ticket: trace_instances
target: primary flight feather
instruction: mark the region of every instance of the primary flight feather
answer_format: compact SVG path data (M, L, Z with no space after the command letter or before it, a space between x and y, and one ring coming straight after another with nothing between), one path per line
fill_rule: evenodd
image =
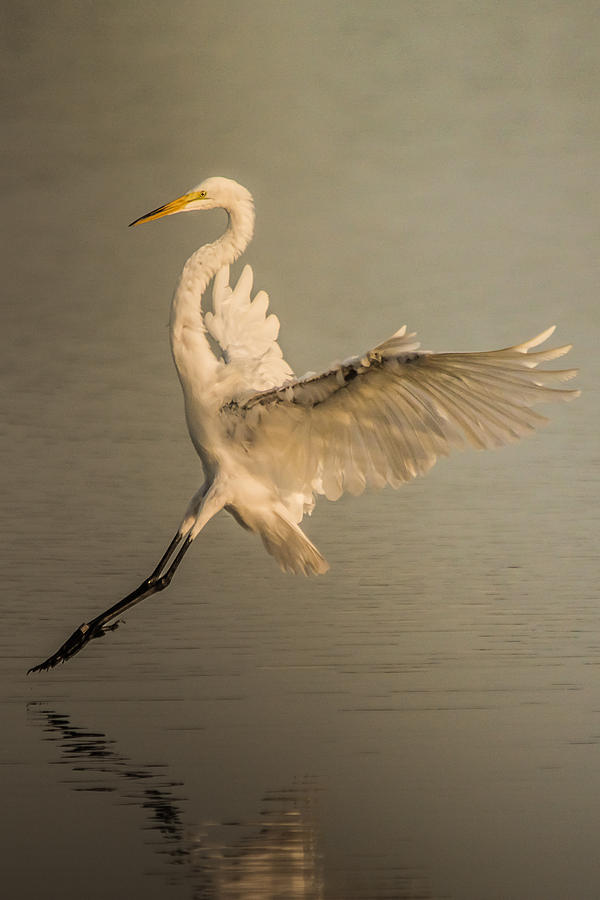
M299 526L304 514L312 512L317 494L336 500L344 491L357 495L367 487L396 486L425 473L454 447L493 448L515 441L547 420L531 407L555 399L568 400L580 394L561 385L576 375L576 369L546 370L537 366L566 354L571 346L536 350L554 331L552 327L529 341L497 351L465 353L429 353L404 328L371 350L336 365L321 374L295 378L277 343L279 320L268 313L268 295L262 290L252 297L253 273L246 265L234 287L229 285L229 265L245 251L254 231L254 204L249 192L233 180L217 177L208 179L184 195L134 221L135 225L179 212L223 208L228 212L228 227L221 237L197 250L185 263L172 301L170 323L171 349L182 387L189 433L204 468L204 482L190 501L178 531L152 574L133 592L90 621L81 625L53 656L30 671L48 669L70 658L91 640L117 627L120 613L168 585L188 548L208 521L223 508L243 526L260 536L266 549L285 571L308 574L326 572L328 564ZM202 314L202 298L213 277L213 311ZM221 356L214 355L210 339L219 343Z

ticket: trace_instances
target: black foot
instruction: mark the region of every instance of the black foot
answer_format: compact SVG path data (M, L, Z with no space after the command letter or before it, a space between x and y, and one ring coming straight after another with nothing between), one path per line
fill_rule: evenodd
M83 623L63 644L52 656L40 664L29 669L27 674L34 672L46 671L54 667L60 663L64 663L78 653L90 640L102 637L109 631L113 631L119 627L120 622L118 621L111 625L92 627L87 623Z

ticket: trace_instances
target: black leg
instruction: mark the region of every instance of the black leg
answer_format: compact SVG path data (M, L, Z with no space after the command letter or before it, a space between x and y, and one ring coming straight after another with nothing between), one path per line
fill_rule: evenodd
M91 640L102 636L118 627L119 622L113 622L120 614L153 594L163 590L169 585L185 553L192 542L192 538L188 535L167 571L160 575L181 540L182 536L178 531L152 574L140 584L138 588L90 621L81 625L63 644L54 654L42 663L28 670L28 674L32 672L45 671L71 658L77 653Z
M149 579L156 578L160 575L169 559L180 542L182 538L181 534L178 530L161 559L152 573Z

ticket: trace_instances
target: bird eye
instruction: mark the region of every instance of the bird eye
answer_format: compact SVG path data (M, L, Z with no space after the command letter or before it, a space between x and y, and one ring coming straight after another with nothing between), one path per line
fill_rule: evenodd
M207 193L206 190L203 190L198 192L198 199L202 199L205 198Z

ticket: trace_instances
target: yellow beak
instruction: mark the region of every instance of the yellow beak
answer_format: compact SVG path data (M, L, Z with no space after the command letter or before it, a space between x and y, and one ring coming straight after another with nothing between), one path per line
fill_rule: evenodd
M129 227L142 223L154 220L164 216L174 214L183 210L189 202L196 198L195 192L190 192L142 216L131 223Z

